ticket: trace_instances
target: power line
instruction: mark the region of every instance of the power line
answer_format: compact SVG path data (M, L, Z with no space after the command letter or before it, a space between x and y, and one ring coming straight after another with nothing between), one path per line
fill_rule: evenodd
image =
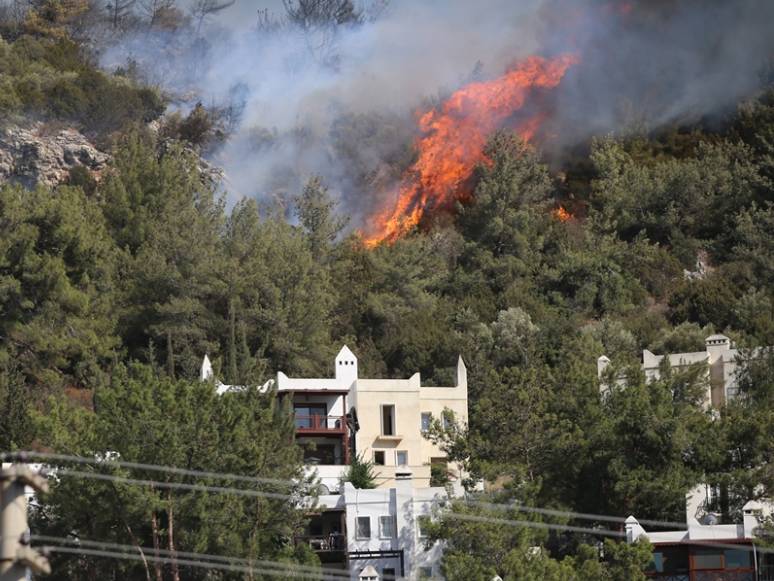
M130 478L121 476L79 471L65 469L60 472L62 476L72 476L78 478L92 479L168 489L180 489L190 491L241 495L253 497L266 497L276 499L298 501L300 497L278 493L270 493L262 491L184 483L159 481ZM501 519L490 517L477 516L476 519L502 524L508 524L512 526L529 526L522 523L534 522L508 519ZM554 527L564 527L559 530L569 531L576 528L579 532L597 531L607 529L593 529L585 527L573 527L569 525L558 525ZM381 504L387 501L360 501L356 504ZM609 531L617 536L622 534L615 531ZM543 523L547 529L550 523ZM458 515L450 512L449 515ZM398 494L397 497L406 496Z
M301 500L300 496L246 489L196 484L139 479L121 476L65 469L58 471L58 475L154 487L164 489L177 489L189 491L239 495L251 497L260 497L297 502ZM608 515L595 515L520 505L503 505L463 499L462 503L498 510L506 510L511 509L560 517L575 518L578 514L580 520L595 520L597 516L609 522L625 522L625 518ZM624 533L602 529L550 523L538 523L537 527L596 534L607 536L620 536ZM474 520L514 526L533 526L529 523L537 522L511 519L502 519L477 515L465 515L463 519ZM671 523L667 521L638 520L639 523L648 523L662 527L676 526L683 530L687 529L685 523ZM358 501L357 504L381 504L388 501ZM397 492L397 498L410 496ZM448 512L455 519L460 513ZM616 534L605 534L605 530Z
M608 529L601 529L535 521L528 521L496 518L477 515L472 515L460 513L449 512L444 514L444 518L450 518L458 520L496 524L571 532L618 538L626 538L625 533ZM717 541L710 539L692 539L671 541L670 543L713 548L720 548L737 550L756 551L760 553L774 554L774 549L768 549L753 545L753 539L743 539L750 542L750 545ZM647 537L647 531L644 535L651 543L655 542Z
M75 555L101 557L146 562L166 564L177 564L178 566L199 568L275 576L287 576L291 574L297 575L302 578L320 578L323 572L319 570L315 572L295 571L292 567L278 568L262 568L201 561L149 555L143 555L94 549L56 546L58 547L46 547L50 553L62 553Z
M584 513L562 510L536 507L520 504L499 504L473 500L464 498L463 502L468 505L481 507L486 509L503 511L512 510L519 512L536 513L551 516L564 517L579 520L604 521L604 522L625 523L627 517L589 513ZM659 527L673 527L683 530L687 528L687 524L678 522L643 519L638 519L639 524L646 524Z
M103 459L63 454L34 452L33 450L13 453L0 453L0 459L7 461L19 460L25 462L29 459L51 460L81 464L104 466L111 466L173 474L219 480L227 480L258 484L269 484L290 487L298 486L297 482L290 479L280 479L250 476L236 474L197 470L161 465L134 462L107 458Z
M252 497L261 497L282 500L299 500L300 496L248 489L176 482L172 482L144 479L140 479L114 475L65 469L57 470L57 476L68 476L79 478L107 481L166 489L175 489L200 492L238 495Z
M449 512L444 514L444 518L449 518L466 521L510 525L508 526L526 527L551 530L589 534L619 538L625 538L625 533L608 529L602 529L536 521L529 521L499 518L459 513Z
M99 466L112 465L174 474L257 483L297 486L298 483L292 480L270 479L233 474L225 474L166 466L114 460L103 460L60 454L51 454L32 452L25 452L17 454L0 454L2 458L28 457L45 458ZM300 495L294 495L222 486L159 481L64 469L59 469L56 473L62 475L161 488L268 498L281 500L300 501ZM572 519L625 523L626 518L617 516L576 512L514 504L498 504L468 499L457 499L462 503L487 509L503 511L511 510L541 514ZM548 523L540 523L544 529L550 526L560 530L598 534L605 536L618 536L623 533L606 529L598 529ZM514 526L532 526L533 521L528 521L469 515L464 516L469 520L477 519L481 522L489 522ZM638 519L639 523L663 528L672 527L684 530L688 526L684 523L646 519ZM358 504L380 504L384 501L359 501ZM615 535L604 535L607 530ZM459 512L447 514L459 516ZM398 493L398 497L405 495Z
M265 566L270 568L289 569L319 574L323 573L330 578L337 578L350 579L349 575L339 570L314 566L261 559L255 560L243 558L201 553L168 550L159 548L103 542L80 539L59 537L43 535L31 535L31 541L46 543L54 543L112 551L120 551L126 553L141 553L145 555L151 554L155 556L160 555L174 559L180 558L199 561L209 561L240 565L253 568L257 566Z

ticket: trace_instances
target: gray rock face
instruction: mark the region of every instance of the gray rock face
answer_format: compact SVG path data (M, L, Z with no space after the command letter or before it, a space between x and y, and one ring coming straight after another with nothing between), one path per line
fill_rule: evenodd
M71 167L82 165L91 171L97 173L103 169L111 157L98 150L77 130L68 128L46 131L43 124L38 123L27 127L12 126L5 129L0 129L0 184L8 182L21 184L31 189L38 184L54 186L67 180Z

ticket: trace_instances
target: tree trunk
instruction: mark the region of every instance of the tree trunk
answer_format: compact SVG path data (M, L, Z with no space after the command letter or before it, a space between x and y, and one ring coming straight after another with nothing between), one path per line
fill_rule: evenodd
M152 581L148 562L143 551L139 541L134 534L129 524L125 521L125 525L128 532L133 543L137 548L142 560L145 569L146 575L146 581Z
M241 380L238 369L237 364L236 326L236 309L233 298L229 303L229 337L228 356L229 372L228 383L235 385L239 384Z
M159 561L160 555L159 551L160 547L158 520L155 510L151 512L151 520L153 543L156 560L154 563L154 568L156 581L163 581L163 572L162 563Z
M170 551L172 575L173 581L180 581L179 567L177 562L176 551L174 541L174 515L172 493L169 489L167 498L168 502L168 550Z
M171 331L167 331L167 373L171 379L175 379L175 359L173 349L173 344L172 335Z

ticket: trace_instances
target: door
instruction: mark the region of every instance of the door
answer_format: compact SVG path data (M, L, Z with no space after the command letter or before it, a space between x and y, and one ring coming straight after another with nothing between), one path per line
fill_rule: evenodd
M318 429L326 427L327 407L325 403L301 403L294 404L295 422L296 429Z

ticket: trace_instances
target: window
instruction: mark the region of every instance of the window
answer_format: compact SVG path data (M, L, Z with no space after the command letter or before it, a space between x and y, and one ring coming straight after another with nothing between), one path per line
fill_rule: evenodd
M432 413L421 413L421 429L422 433L426 433L430 430L432 418Z
M303 404L294 404L295 422L296 429L301 429L324 428L326 423L327 407L326 403L318 404L301 403Z
M374 450L374 463L375 465L384 466L385 464L385 451L381 450Z
M304 445L304 462L307 464L317 465L321 464L326 465L332 465L339 464L337 453L336 445L332 444L317 444L312 443Z
M741 549L727 549L724 551L725 565L725 569L740 569L751 568L751 551L747 549L743 548Z
M380 530L380 537L386 539L394 538L396 526L395 525L395 518L389 514L385 516L379 516Z
M382 435L389 436L395 435L395 405L382 405Z
M685 547L661 547L654 551L651 563L649 567L650 572L674 574L689 573L688 552Z
M442 426L445 431L451 428L453 424L453 413L449 411L445 411L442 415Z
M396 572L396 568L386 567L382 569L382 581L394 581L397 579Z
M408 466L408 455L407 451L396 451L396 466Z
M356 535L357 539L371 539L371 532L370 517L366 516L357 517L356 526Z
M714 549L695 549L692 556L693 562L693 568L698 570L715 569L723 569L722 556L722 552Z
M431 579L432 577L432 567L420 567L419 570L419 579Z

